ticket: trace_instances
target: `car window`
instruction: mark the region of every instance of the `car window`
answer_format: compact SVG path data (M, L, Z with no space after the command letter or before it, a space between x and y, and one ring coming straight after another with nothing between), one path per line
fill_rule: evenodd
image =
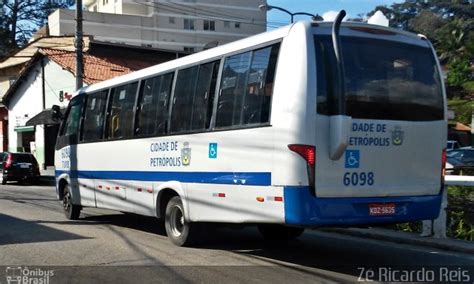
M32 163L32 160L30 155L24 154L14 154L13 157L13 162L18 163Z

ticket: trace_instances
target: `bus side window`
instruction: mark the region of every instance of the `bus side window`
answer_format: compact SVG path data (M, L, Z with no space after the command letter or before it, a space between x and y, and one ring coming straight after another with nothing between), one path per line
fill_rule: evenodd
M77 144L78 140L79 129L81 118L81 114L83 106L84 100L84 96L82 95L74 98L71 102L66 113L65 119L62 124L59 137L58 138L57 145L59 148L63 147L67 145L73 145Z
M189 68L178 71L174 94L172 105L171 119L170 128L170 133L176 133L189 131L191 128L192 111L194 95L198 72L199 66L194 66Z
M133 133L133 119L134 107L138 84L138 82L135 82L112 89L109 102L109 114L107 118L107 124L106 129L107 138L116 139L121 139L131 138Z
M324 38L315 37L316 60L317 74L317 113L324 115L329 115L334 113L330 108L335 104L334 97L334 79L336 75L332 67L336 65L334 58L333 52L330 43L326 42Z
M217 61L205 64L200 66L196 89L193 102L192 121L191 130L203 130L209 128L212 114L216 83L219 69L219 65L220 61Z
M219 61L212 62L189 68L179 71L176 84L174 100L172 107L170 132L174 133L200 130L204 130L209 128L212 111L219 65Z
M105 118L105 114L107 98L108 90L104 90L97 93L92 94L88 95L87 100L85 112L85 117L83 123L83 128L81 141L86 142L92 141L96 141L102 139L102 135Z
M279 44L274 46L258 50L253 53L252 63L247 86L247 94L244 100L242 111L242 124L265 123L269 121L270 108L271 98L273 90L273 84L279 48Z
M136 124L135 135L140 136L162 135L167 133L169 103L174 73L165 74L145 80L141 87L138 103L138 110L136 116Z
M273 91L273 84L277 59L279 50L279 43L268 47L228 57L225 62L221 82L216 121L216 128L243 125L267 123L270 117L271 98Z
M240 112L246 85L251 62L251 56L252 52L248 52L236 55L229 57L225 60L218 103L216 119L216 127L225 127L240 124Z

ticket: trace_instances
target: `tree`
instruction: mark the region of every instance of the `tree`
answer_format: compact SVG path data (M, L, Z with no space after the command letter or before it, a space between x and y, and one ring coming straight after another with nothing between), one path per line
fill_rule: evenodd
M0 39L3 44L0 44L0 55L5 54L16 48L20 47L29 41L32 35L37 29L45 24L49 14L56 9L69 7L76 1L72 0L2 0L3 5L0 8L1 13L0 18Z
M472 71L470 69L470 63L467 59L464 58L454 61L449 64L449 70L450 70L447 76L447 81L449 86L458 87L458 88L463 86L462 85L470 80L472 75Z
M435 38L435 34L439 28L440 28L447 23L441 16L436 14L430 10L423 10L417 15L408 21L408 27L410 30L414 30L430 38Z
M438 29L435 33L435 45L441 61L444 62L451 63L455 61L461 61L462 59L473 60L472 46L474 41L474 20L471 19L455 18Z
M470 0L406 0L405 2L399 3L395 3L389 6L378 6L372 11L367 14L370 18L376 11L380 10L390 19L390 26L416 32L416 26L410 25L410 21L414 19L424 11L428 11L446 21L449 21L455 18L468 19L474 19L474 6ZM425 17L423 18L427 19L429 18Z
M0 10L0 58L1 58L7 54L9 49L11 48L11 44L9 41L9 33L6 16L5 13L5 7L1 5Z

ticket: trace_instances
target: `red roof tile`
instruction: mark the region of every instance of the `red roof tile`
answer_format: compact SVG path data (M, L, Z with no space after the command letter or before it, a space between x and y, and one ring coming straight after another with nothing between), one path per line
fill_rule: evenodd
M156 64L156 62L153 62L136 59L128 59L113 57L100 57L85 53L83 57L84 59L84 82L87 84L92 84L116 77L140 69ZM61 50L42 48L40 52L59 65L73 74L76 75L76 58L75 53Z

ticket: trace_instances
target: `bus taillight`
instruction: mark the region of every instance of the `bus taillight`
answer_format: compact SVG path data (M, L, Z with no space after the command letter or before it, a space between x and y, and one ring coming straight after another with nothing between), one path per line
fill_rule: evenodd
M291 144L287 146L290 150L298 154L302 157L303 157L307 164L307 166L308 182L310 187L314 188L315 184L315 171L316 153L315 146L298 144Z
M314 167L316 158L315 156L316 156L315 146L307 145L295 144L291 144L287 146L290 150L295 152L304 158L308 165Z
M13 162L13 158L11 154L8 154L7 159L4 166L4 169L7 169L11 167Z

